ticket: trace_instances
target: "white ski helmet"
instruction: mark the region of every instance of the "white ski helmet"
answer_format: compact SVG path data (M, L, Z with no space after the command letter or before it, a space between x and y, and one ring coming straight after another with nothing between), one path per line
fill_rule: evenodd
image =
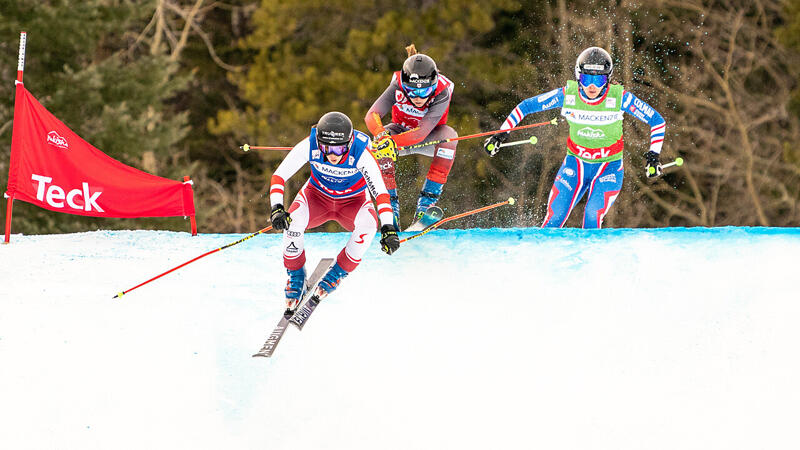
M579 80L581 74L597 75L606 75L610 78L613 72L613 62L609 53L605 50L599 47L590 47L581 52L576 61L575 68L575 74L576 80Z

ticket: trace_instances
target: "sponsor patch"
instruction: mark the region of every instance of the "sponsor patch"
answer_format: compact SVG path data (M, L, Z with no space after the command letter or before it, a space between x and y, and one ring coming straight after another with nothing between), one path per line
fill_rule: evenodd
M542 109L545 109L550 108L557 104L558 102L558 98L554 98L549 102L543 105L542 104Z
M654 114L654 110L648 105L646 104L642 101L637 98L633 100L634 104L639 110L640 111L649 118L652 118Z
M417 108L411 104L401 103L394 106L403 113L416 118L420 118L424 116L427 112L428 108L427 106L422 109Z
M561 178L557 181L563 185L570 191L574 190L573 189L572 187L565 179Z
M599 178L599 182L603 183L608 182L612 183L616 183L616 175L614 174L610 174Z
M436 155L442 158L447 159L452 159L454 158L455 150L447 148L439 148L437 151Z
M623 108L627 108L630 104L633 98L632 94L628 93L627 93L624 99L623 104Z
M67 206L76 210L106 212L96 203L103 192L97 191L93 192L87 182L82 182L82 187L69 190L65 188L52 183L53 178L41 175L32 174L31 179L36 182L36 198L41 202L45 202L49 205L56 208L63 208Z
M562 113L570 122L574 122L580 124L584 124L607 125L623 119L622 112L620 111L588 111L578 110L562 109Z
M576 103L576 96L574 95L566 95L565 98L564 104L567 105L574 106Z
M321 155L321 151L317 149L314 150L313 149L311 155L312 159L320 159Z
M67 149L69 148L67 140L63 137L59 135L56 131L50 131L46 137L46 142L59 148L63 149Z
M312 162L313 167L322 175L327 175L335 177L348 177L354 175L359 172L357 168L351 167L347 168L343 168L322 163L314 161L316 162Z
M560 88L551 91L547 93L541 95L536 98L539 103L543 103L555 95L560 91Z
M592 139L600 139L606 137L605 133L600 129L594 129L587 126L577 131L577 135L585 138Z
M615 108L617 99L614 97L610 97L608 98L607 98L605 103L607 108Z
M405 98L405 97L402 91L400 90L396 90L395 93L395 101L398 102L402 102Z
M569 168L565 168L564 170L564 174L567 176L572 177L575 175L575 171L573 169Z
M593 160L607 157L611 155L611 151L606 148L596 149L592 150L583 148L579 148L578 156L584 159Z

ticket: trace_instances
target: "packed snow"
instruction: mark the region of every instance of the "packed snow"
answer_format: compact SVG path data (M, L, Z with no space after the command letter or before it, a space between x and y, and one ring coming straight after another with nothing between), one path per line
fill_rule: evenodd
M282 314L285 277L278 234L260 235L197 261L114 300L112 296L197 256L245 236L145 231L104 231L59 235L12 235L12 244L0 246L0 448L5 449L549 449L788 449L797 444L800 322L797 275L800 229L723 228L719 229L599 230L490 229L486 230L437 230L404 244L394 256L382 254L376 239L361 265L317 309L302 332L290 327L272 358L253 358ZM308 233L306 240L309 272L320 258L335 256L348 237L343 233Z

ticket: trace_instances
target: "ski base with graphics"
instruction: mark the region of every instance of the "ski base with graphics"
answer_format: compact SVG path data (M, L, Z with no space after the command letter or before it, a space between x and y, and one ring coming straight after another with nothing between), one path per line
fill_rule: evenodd
M421 231L439 221L444 217L443 211L440 207L436 206L430 206L420 219L410 225L404 231L412 232Z
M296 326L298 329L302 330L305 324L320 302L322 298L319 292L310 298L305 304L303 304L291 318L289 322Z
M251 356L255 357L271 357L284 334L290 321L300 308L298 308L294 311L287 309L280 320L259 351ZM334 258L322 258L311 275L306 281L306 290L301 301L300 305L302 305L304 300L314 293L321 279L334 262Z

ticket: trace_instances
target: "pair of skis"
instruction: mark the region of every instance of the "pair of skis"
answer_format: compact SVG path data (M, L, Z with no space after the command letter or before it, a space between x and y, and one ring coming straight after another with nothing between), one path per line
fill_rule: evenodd
M322 258L306 282L306 291L298 307L293 312L287 309L274 329L258 352L252 355L254 357L271 357L284 334L290 323L301 330L319 303L320 301L315 292L320 281L334 262L334 258Z

